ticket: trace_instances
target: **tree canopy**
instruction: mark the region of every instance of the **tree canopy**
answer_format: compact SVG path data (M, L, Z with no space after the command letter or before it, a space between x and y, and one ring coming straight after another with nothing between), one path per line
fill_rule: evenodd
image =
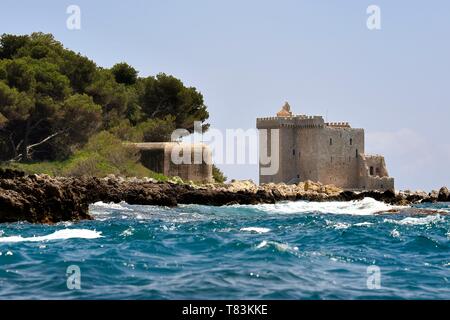
M202 94L195 88L185 86L182 81L172 76L162 73L155 76L139 77L136 69L124 62L117 63L110 69L97 66L92 60L66 48L50 34L34 33L30 35L19 35L3 34L0 38L0 161L10 161L63 160L85 145L91 136L101 131L107 131L121 139L131 141L168 141L172 130L179 128L193 131L194 121L201 121L207 129L206 121L209 116Z

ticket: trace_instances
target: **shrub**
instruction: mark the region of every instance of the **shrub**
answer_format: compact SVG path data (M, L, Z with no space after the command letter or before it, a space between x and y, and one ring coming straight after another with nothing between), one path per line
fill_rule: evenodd
M227 179L227 178L219 168L215 165L213 165L213 169L212 170L214 181L218 183L224 183Z

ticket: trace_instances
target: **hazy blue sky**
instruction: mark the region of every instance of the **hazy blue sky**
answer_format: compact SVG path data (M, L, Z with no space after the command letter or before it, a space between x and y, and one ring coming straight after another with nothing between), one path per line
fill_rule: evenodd
M67 47L88 56L101 66L109 67L123 60L137 68L143 76L164 72L177 76L203 93L211 115L210 122L216 128L255 128L255 117L273 115L286 99L295 113L326 115L329 121L348 121L355 127L363 127L366 131L366 153L384 153L390 174L395 177L397 187L430 189L450 184L450 143L449 139L450 95L450 1L379 1L312 1L213 0L117 1L3 1L0 8L0 32L21 34L36 31L50 32ZM257 166L237 166L221 166L229 177L257 179ZM66 7L72 3L81 7L81 30L67 30L66 25ZM381 8L381 30L371 31L366 28L366 8L373 3Z

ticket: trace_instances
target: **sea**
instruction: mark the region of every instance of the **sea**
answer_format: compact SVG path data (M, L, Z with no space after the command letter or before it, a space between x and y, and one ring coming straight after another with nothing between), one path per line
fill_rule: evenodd
M322 203L301 201L272 204L223 206L181 205L176 208L106 203L98 202L89 207L94 220L46 225L21 222L0 224L0 299L305 299L450 299L450 203L425 204L415 206L435 213L427 215L411 215L406 207L396 207L366 198L359 201ZM400 213L388 213L392 209L397 209Z

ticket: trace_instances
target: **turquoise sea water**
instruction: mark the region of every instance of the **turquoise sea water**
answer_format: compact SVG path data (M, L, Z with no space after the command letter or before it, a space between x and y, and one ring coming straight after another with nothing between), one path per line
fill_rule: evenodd
M424 216L411 216L403 214L376 214L391 207L368 198L358 202L326 203L288 202L272 205L215 207L191 205L174 208L97 203L90 208L96 220L52 225L34 225L26 223L0 224L0 299L382 299L450 299L450 205L446 203L421 206L426 208L442 210L439 214ZM374 275L368 266L376 265L381 273ZM75 285L79 279L80 289Z

